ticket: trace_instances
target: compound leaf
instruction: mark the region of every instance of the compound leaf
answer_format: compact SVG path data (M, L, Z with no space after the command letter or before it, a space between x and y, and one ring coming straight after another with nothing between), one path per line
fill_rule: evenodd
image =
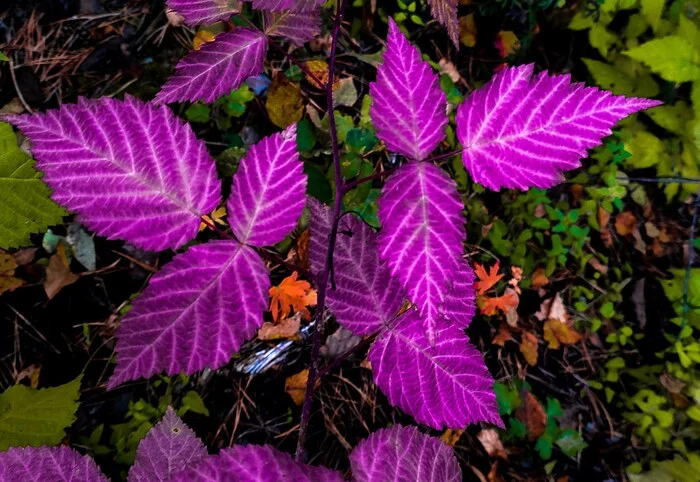
M182 372L190 374L207 367L215 369L227 363L233 352L237 351L243 342L253 337L262 324L262 313L267 308L269 281L268 271L260 257L250 248L230 240L197 245L177 256L151 279L150 283L121 322L116 338L117 366L108 383L110 389L126 381L154 375L163 371L170 375Z
M128 482L161 482L169 480L176 474L209 455L207 449L190 428L186 426L169 406L163 419L151 429L143 440L139 443L134 464L129 471Z
M455 46L459 49L459 22L457 14L457 7L460 0L428 0L433 17L440 23L447 28L449 37L453 42Z
M446 112L446 97L439 86L439 79L428 64L421 59L420 52L403 35L394 21L390 18L387 45L382 64L377 68L377 81L370 84L370 92L372 99L370 110L371 119L377 130L377 136L386 143L389 150L402 154L413 160L424 160L446 136L445 130L448 120Z
M180 247L198 235L201 215L211 212L217 205L221 196L221 186L217 179L215 164L202 142L197 139L191 129L180 121L166 106L158 107L130 97L123 101L105 97L98 100L85 100L40 114L8 116L8 120L22 130L30 139L32 152L37 160L37 168L45 173L44 180L53 191L53 199L78 214L80 223L102 236L122 239L147 250L160 250Z
M167 0L166 3L170 8L184 17L187 24L192 25L211 25L221 20L225 20L235 14L240 12L240 2L236 0Z
M220 34L211 42L203 44L200 49L189 53L177 64L176 70L153 100L157 103L166 103L201 100L209 102L240 87L247 78L260 74L263 70L268 46L266 35L261 31L246 27L237 27L233 31Z
M498 414L492 379L479 351L471 345L461 329L454 325L441 327L435 332L434 343L427 336L422 319L414 311L403 315L395 327L389 329L379 336L371 348L368 355L376 383L392 403L411 415L419 422L435 428L462 428L471 423L485 421L503 427L502 422Z
M75 420L75 413L78 407L78 402L81 376L68 383L60 386L36 390L22 385L16 385L9 388L0 395L0 451L6 450L10 447L25 446L54 445L59 443L65 435L64 430L72 425Z
M462 474L457 460L451 449L439 439L420 433L416 427L405 427L397 425L392 427L374 432L365 440L359 443L351 452L350 461L353 473L353 480L357 482L399 482L413 480L424 482L458 482L462 480Z
M0 122L0 248L15 248L29 244L29 234L44 231L50 225L61 223L65 211L54 203L49 197L50 191L41 179L41 174L34 169L34 161L17 146L17 140L10 124Z
M233 232L242 243L258 246L272 245L282 241L289 232L293 230L304 209L307 178L303 171L303 164L299 159L296 141L296 125L292 125L281 133L274 134L254 145L242 160L233 180L231 195L227 203L230 224Z
M342 482L343 478L340 473L321 467L315 467L295 462L290 455L279 451L270 446L239 445L232 448L222 450L218 455L207 457L189 469L177 475L172 481L177 482L215 482L229 480L239 482L275 482L285 480L300 482Z
M378 203L378 213L382 226L379 238L380 256L387 261L393 275L398 278L421 313L427 324L428 331L431 336L440 317L446 294L456 280L463 266L460 255L463 251L462 244L466 237L462 212L463 205L454 181L441 169L428 162L412 162L404 165L388 179Z
M91 457L82 455L76 451L66 446L59 447L21 448L13 448L5 452L0 453L0 481L40 481L63 482L107 482L108 480L100 470Z
M547 188L562 180L562 171L579 167L581 158L587 156L587 150L601 144L601 139L611 134L611 128L619 120L635 112L660 104L658 101L618 96L578 83L571 83L569 75L549 75L545 72L533 75L534 64L503 69L480 89L472 93L459 108L456 118L458 138L463 147L463 162L474 180L493 190L505 187L525 190L531 187Z
M361 220L353 215L344 215L340 220L333 261L335 288L329 287L327 291L327 304L340 324L357 335L366 335L372 333L394 318L401 308L405 294L399 282L392 276L386 263L380 259L377 244L377 234ZM315 199L309 198L311 218L311 236L309 248L309 262L314 273L318 274L325 265L333 219L331 210Z

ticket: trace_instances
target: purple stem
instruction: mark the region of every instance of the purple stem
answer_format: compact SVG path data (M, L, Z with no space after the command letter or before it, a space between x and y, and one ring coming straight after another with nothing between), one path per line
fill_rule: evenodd
M325 326L325 303L328 283L331 270L339 223L342 209L343 190L343 180L341 174L340 153L338 137L334 114L333 89L335 63L338 38L345 8L346 0L338 0L334 23L330 56L328 81L325 87L327 100L327 107L332 144L335 183L337 187L333 211L333 224L329 239L329 246L323 270L319 274L317 278L317 304L315 316L315 330L312 347L311 360L302 410L296 453L296 461L303 461L305 457L305 446L312 405L312 398L319 371L319 354Z

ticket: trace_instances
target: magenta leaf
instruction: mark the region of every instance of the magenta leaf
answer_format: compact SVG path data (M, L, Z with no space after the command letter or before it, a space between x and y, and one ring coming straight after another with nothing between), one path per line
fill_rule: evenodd
M327 303L339 323L357 335L371 334L393 319L399 311L405 296L400 284L390 273L386 263L379 258L377 246L377 234L368 226L354 215L344 215L340 221L334 255L334 270L335 290L329 285L327 293ZM328 242L332 225L332 211L315 199L309 198L311 220L311 236L309 250L309 259L313 273L318 274L324 267L328 249Z
M351 452L350 459L354 482L406 482L410 481L433 482L458 482L462 480L461 470L453 451L439 439L423 434L413 427L395 426L374 432L365 440L359 443Z
M233 179L232 191L227 204L230 224L233 232L242 243L258 246L272 245L282 241L289 232L293 230L304 209L307 178L303 171L303 164L299 159L296 141L296 125L292 125L283 132L272 135L253 146L243 159Z
M310 12L319 9L323 4L325 0L251 0L253 8L261 10L276 11L290 10L294 12Z
M431 11L434 18L440 23L447 28L448 34L455 46L459 49L459 23L457 11L459 0L428 0L428 3L431 7Z
M431 337L441 317L442 306L445 302L445 296L456 279L462 265L461 255L466 234L464 226L463 205L454 182L443 170L428 162L411 162L403 166L387 180L380 198L378 214L382 224L379 240L381 257L387 261L393 275L399 279L413 301L418 307L427 324L428 333Z
M146 436L139 444L134 465L129 470L128 482L161 482L169 480L173 476L194 464L208 455L206 448L190 428L186 426L169 406L163 419L150 430Z
M416 312L409 312L401 316L397 325L379 336L371 348L368 355L376 383L387 396L390 402L414 417L417 421L437 429L448 428L463 428L468 424L484 421L503 426L497 410L492 379L478 350L468 343L468 339L461 329L454 325L441 327L436 331L434 345L428 338L423 322Z
M316 10L315 11L300 13L288 11L284 12L264 12L263 17L265 33L269 36L285 37L290 43L300 46L313 39L320 34L322 26L320 11Z
M11 448L5 452L0 452L0 482L104 482L108 480L90 457L81 455L77 451L65 446L58 447L39 447Z
M233 15L240 12L240 2L237 0L166 0L167 5L173 10L183 16L187 24L192 25L210 25L218 21L227 19Z
M174 482L272 482L286 481L301 482L342 482L343 478L340 473L325 468L306 465L295 462L290 455L279 451L270 446L241 445L222 450L218 455L207 457L197 464L173 478Z
M31 142L31 150L37 161L36 167L45 174L43 179L53 191L52 199L79 215L81 223L102 236L123 239L147 250L160 250L180 247L196 236L201 222L200 217L216 208L221 198L221 187L216 175L215 163L208 153L203 142L199 141L189 127L172 114L170 109L147 104L130 97L123 101L104 97L98 100L85 100L40 114L8 116L7 120L21 129Z
M561 181L563 171L579 167L581 158L586 157L588 149L601 144L601 139L611 134L611 127L621 119L635 112L660 104L659 101L619 96L579 83L571 83L569 75L548 75L546 71L533 75L534 64L505 68L480 89L472 93L459 108L456 118L458 138L464 149L463 158L465 166L475 181L493 190L498 190L503 187L525 190L531 187L547 188Z
M474 288L475 276L471 267L466 261L462 261L458 272L448 285L446 290L444 302L440 308L440 316L448 322L456 323L460 327L465 328L470 324L476 309L475 300L476 294Z
M206 367L215 369L227 363L233 352L237 351L243 342L253 336L262 324L262 313L267 308L269 283L268 271L261 259L253 250L234 241L214 241L194 246L184 253L178 255L150 280L150 284L134 302L132 308L123 319L116 336L117 366L107 385L111 389L126 381L154 375L164 371L170 376L181 372L191 374Z
M177 64L175 72L154 99L155 103L168 103L182 101L202 101L211 102L222 95L238 88L247 78L257 75L263 71L265 58L267 51L267 38L263 32L248 27L237 27L232 31L217 35L213 42L206 43L197 51L190 52Z
M386 143L388 149L406 156L414 160L424 160L446 136L445 129L448 122L446 111L446 97L439 85L439 79L428 64L421 59L420 52L403 35L394 21L390 18L387 45L382 64L378 68L376 82L370 83L370 92L372 99L370 114L372 121L376 128L378 137Z

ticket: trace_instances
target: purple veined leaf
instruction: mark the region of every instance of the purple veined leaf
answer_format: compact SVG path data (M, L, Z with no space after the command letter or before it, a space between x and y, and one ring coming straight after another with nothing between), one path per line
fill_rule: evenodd
M450 38L458 50L459 48L459 23L457 11L459 0L428 0L429 6L430 4L432 16L447 29Z
M0 452L0 482L23 482L27 481L46 482L107 482L108 480L97 466L91 457L82 455L76 451L66 446L57 447L39 447L11 448L5 452Z
M462 261L458 272L454 278L447 286L444 301L440 309L440 316L449 323L454 323L462 328L466 328L471 322L476 310L475 300L476 296L474 288L475 276L471 267L466 261Z
M283 240L287 234L293 230L303 211L305 203L307 178L303 171L303 165L299 158L296 140L296 125L292 125L285 130L262 140L252 147L243 159L233 179L231 194L227 203L230 224L233 232L242 243L258 246L273 245Z
M191 429L177 416L172 408L168 407L163 419L153 427L139 444L134 464L129 471L128 482L162 482L170 480L173 476L208 456L207 449Z
M385 262L380 259L377 246L377 235L369 226L353 215L344 215L340 221L334 255L334 269L335 289L329 286L327 293L328 306L340 324L357 335L367 335L376 331L396 316L402 306L405 294L399 282L391 275ZM313 272L318 273L323 269L326 260L329 238L332 226L332 211L315 199L309 198L309 203L311 218L311 236L309 248L309 261Z
M342 482L343 478L340 473L321 467L316 467L295 462L290 455L279 451L270 446L240 445L232 448L222 450L218 455L207 457L189 469L175 476L172 482L276 482L285 480L296 482Z
M320 9L320 8L326 0L251 0L253 9L272 11L279 11L288 10L301 13L311 12Z
M387 261L393 275L399 279L411 299L417 306L427 325L427 330L430 338L442 318L441 307L445 301L445 294L458 275L462 261L460 257L466 237L462 212L463 205L454 181L440 168L428 162L412 162L404 165L387 180L378 203L378 213L382 226L379 238L380 256Z
M52 199L78 214L80 223L100 235L124 240L148 250L160 250L180 247L196 236L201 222L200 217L216 208L221 198L221 187L216 174L215 162L208 153L204 144L196 138L190 127L175 116L169 108L148 104L131 97L123 101L104 97L98 100L85 100L40 114L8 116L7 120L19 128L30 140L32 153L37 161L36 168L44 172L44 180L53 191Z
M503 187L525 190L531 187L547 188L563 180L562 172L579 167L581 158L586 157L588 149L601 144L601 139L611 134L611 127L621 119L640 110L659 105L659 101L619 96L579 83L571 83L569 75L548 75L547 71L533 75L534 64L507 68L497 74L480 89L472 93L459 108L456 118L458 138L464 149L463 160L466 168L476 182L496 191Z
M322 23L319 9L313 11L300 13L288 11L284 12L271 12L267 11L263 13L264 29L266 35L286 38L289 42L295 45L300 46L313 39L321 33Z
M254 335L263 322L262 315L267 306L269 283L268 271L260 257L251 248L230 240L197 245L178 255L150 280L150 284L134 302L132 308L122 320L116 335L116 368L107 385L111 389L126 381L148 377L164 371L169 375L184 373L191 374L206 367L216 369L227 363L233 353L239 349L242 343Z
M376 339L368 354L376 383L387 396L390 402L414 417L417 421L437 429L445 427L459 429L469 424L484 421L503 427L498 413L492 378L479 351L471 345L461 329L454 325L441 327L436 331L433 345L428 338L423 321L416 312L408 312L401 317L395 327L387 330Z
M166 0L167 6L185 18L185 22L189 25L210 25L218 21L225 20L240 12L240 1L236 0Z
M168 103L186 101L199 101L212 102L217 98L238 88L248 78L260 74L264 68L264 60L268 49L267 38L261 31L246 27L237 27L232 31L217 35L213 42L205 43L199 50L190 52L176 65L176 70L153 100L157 103Z
M462 478L461 470L452 449L437 438L423 434L416 428L397 425L392 427L374 432L365 440L359 443L350 454L350 460L354 482L460 482Z
M446 97L439 85L438 77L427 63L422 60L420 53L403 35L394 21L390 18L386 52L377 71L377 80L369 85L372 102L370 109L371 119L376 128L378 137L385 142L389 150L404 155L413 160L424 160L446 136L445 128L448 122L446 111Z

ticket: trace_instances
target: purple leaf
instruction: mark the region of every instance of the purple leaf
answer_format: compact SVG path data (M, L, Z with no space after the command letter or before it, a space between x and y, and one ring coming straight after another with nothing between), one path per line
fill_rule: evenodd
M240 2L236 0L166 0L167 5L173 10L183 16L187 24L192 25L210 25L218 21L227 19L233 15L240 12Z
M290 10L296 12L310 12L319 9L323 4L325 0L251 0L253 8L261 10L276 11Z
M386 263L380 259L377 247L377 234L361 220L351 215L344 215L340 222L334 254L334 276L336 289L329 288L327 294L327 304L340 324L357 335L366 335L374 332L393 319L402 307L404 292L399 283L390 273ZM332 225L332 211L315 199L309 198L311 218L311 237L309 249L309 259L313 273L318 273L324 268L328 247L328 242Z
M150 430L146 436L139 444L134 465L129 470L128 482L160 482L169 480L173 476L194 464L208 455L206 448L190 428L186 426L169 406L163 419Z
M457 7L460 0L428 0L428 2L431 7L432 16L440 23L447 28L448 34L455 46L459 49L459 22L457 12Z
M222 450L217 456L209 456L188 470L180 473L172 481L177 482L276 482L280 481L307 482L342 482L343 478L340 473L321 467L314 467L295 462L290 455L279 451L270 446L264 446L246 445Z
M182 101L199 101L211 102L222 95L238 88L249 77L258 75L263 71L265 58L267 51L267 37L261 31L245 27L237 27L232 31L218 35L213 42L205 43L200 50L189 52L177 65L176 70L153 100L157 103L168 103Z
M455 323L462 328L466 328L471 322L476 310L475 301L476 294L474 288L475 276L471 266L465 261L461 261L459 271L451 282L447 287L444 302L440 309L440 314L446 321Z
M462 480L461 470L453 451L439 439L421 433L414 427L395 426L374 432L365 440L359 443L351 452L350 461L353 473L353 480L357 482L406 482L410 481L433 482L458 482Z
M230 224L233 232L242 243L258 246L272 245L282 241L289 232L293 230L304 209L307 178L303 171L303 165L299 158L296 141L296 125L292 125L283 132L272 135L253 146L243 159L233 179L232 191L227 204Z
M457 278L462 265L461 255L466 234L464 227L463 205L454 182L443 170L428 162L413 162L404 165L387 180L380 198L378 214L382 224L379 240L381 257L387 261L393 275L399 279L413 301L418 307L427 324L428 333L431 338L440 317L441 307L445 301L445 295Z
M371 363L376 383L387 396L390 402L414 417L419 422L440 430L446 426L450 428L463 428L468 424L484 421L503 426L497 410L492 379L478 350L471 345L461 329L453 325L440 327L435 334L434 346L426 334L423 321L415 312L408 312L401 317L396 327L380 335L369 351L368 358Z
M7 116L8 120L22 130L30 140L32 153L37 160L36 167L45 174L43 179L53 191L52 199L78 214L81 223L102 236L123 239L147 250L160 250L180 247L196 236L201 222L200 217L216 208L221 196L221 187L216 175L215 164L202 142L196 138L190 127L173 115L170 109L147 104L130 97L123 101L104 97L98 100L83 100L42 114Z
M372 99L370 114L372 121L376 128L378 137L385 142L389 150L402 154L413 160L424 160L446 136L445 129L448 122L446 111L446 97L439 85L439 79L428 64L421 59L420 52L403 35L394 21L390 17L387 47L382 63L378 68L376 82L370 83L370 92Z
M76 451L66 446L58 447L40 447L12 448L5 452L0 452L0 482L104 482L108 480L89 456L83 456Z
M308 41L313 39L321 33L322 24L320 10L310 12L298 13L288 11L286 12L264 12L263 17L265 33L269 36L276 36L285 38L294 45L301 46Z
M126 381L154 375L164 371L170 376L181 372L191 374L206 367L215 369L227 363L233 352L237 351L243 342L254 335L262 323L262 313L267 308L269 283L267 268L257 254L250 248L233 241L214 241L194 246L184 253L178 255L150 280L150 284L134 302L132 308L123 319L116 336L117 366L107 385L111 389Z
M661 104L659 101L619 96L579 83L571 83L569 75L548 75L546 71L533 76L534 65L507 68L495 75L486 85L471 94L459 108L456 118L458 139L464 148L463 159L466 168L476 182L496 191L503 187L525 190L531 187L547 188L561 181L563 171L579 167L581 158L586 157L588 149L601 144L601 139L611 134L611 127L621 119L635 112Z

